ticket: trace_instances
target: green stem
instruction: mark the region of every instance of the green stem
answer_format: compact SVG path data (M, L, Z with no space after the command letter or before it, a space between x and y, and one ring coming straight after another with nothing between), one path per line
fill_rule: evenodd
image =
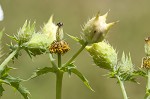
M15 50L2 62L2 64L0 66L0 73L4 70L9 61L14 57L19 50L19 48Z
M86 41L85 44L81 46L81 48L73 55L74 56L70 58L63 66L64 67L68 66L77 56L81 53L88 43Z
M58 68L61 68L61 55L62 54L58 53Z
M150 70L147 70L147 76L148 74L147 79L147 86L146 90L145 99L149 99L150 97L149 92L150 94L149 89L150 91Z
M122 81L121 80L119 76L117 76L118 81L121 88L121 89L124 99L128 99L126 91L124 86L124 82Z
M150 70L148 70L148 78L147 83L147 87L150 91Z
M63 75L63 73L60 69L62 65L61 64L61 55L62 54L58 53L58 69L56 73L56 99L61 99L62 83Z
M56 73L56 99L61 99L61 96L62 86L63 72L59 71Z

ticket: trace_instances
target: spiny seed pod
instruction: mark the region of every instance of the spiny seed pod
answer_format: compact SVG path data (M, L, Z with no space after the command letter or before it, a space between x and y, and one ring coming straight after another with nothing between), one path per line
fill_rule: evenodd
M129 56L125 56L124 52L123 51L122 57L120 61L120 63L119 61L117 66L118 68L120 73L124 73L131 74L134 70L131 58L130 53Z
M150 37L149 37L145 39L145 43L146 41L145 46L145 52L147 56L150 56Z
M83 33L85 38L88 43L94 43L102 41L105 37L108 31L116 22L108 23L107 25L106 20L106 18L108 14L108 11L107 13L101 16L100 17L100 13L99 13L94 17L87 22L83 28Z
M145 57L142 59L142 63L141 67L146 69L150 69L150 57Z
M116 50L114 50L112 46L105 41L103 41L101 42L92 44L91 46L87 46L86 48L87 50L93 58L95 64L101 68L103 68L108 70L112 70L115 68L113 67L117 65L117 55Z
M63 40L59 41L54 41L49 48L50 53L54 53L57 54L55 53L63 54L69 51L70 49L69 45L68 44L68 43Z

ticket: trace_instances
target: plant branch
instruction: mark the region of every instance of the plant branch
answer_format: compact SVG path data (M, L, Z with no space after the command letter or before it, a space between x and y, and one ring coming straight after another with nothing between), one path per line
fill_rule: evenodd
M61 64L61 55L62 54L58 53L58 69L56 73L56 99L61 99L61 95L62 91L61 93L62 89L62 85L63 73L60 69L62 65Z
M126 91L124 85L123 81L121 80L119 76L117 76L118 81L121 88L121 89L124 99L128 99Z
M150 88L150 70L147 70L147 84L145 97L144 99L149 99L150 97L150 93L149 95L150 91L149 92Z
M63 76L63 72L59 71L56 73L56 99L61 99L62 91L61 93L62 89L62 82Z
M87 46L88 42L85 42L77 52L62 66L64 67L68 66L72 61L73 63L73 61L83 50L86 46Z
M0 73L4 70L9 61L14 57L19 50L19 48L15 50L2 62L2 64L0 66Z

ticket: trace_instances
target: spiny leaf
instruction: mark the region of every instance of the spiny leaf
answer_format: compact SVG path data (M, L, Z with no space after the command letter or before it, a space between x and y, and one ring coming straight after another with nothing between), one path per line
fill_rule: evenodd
M5 35L7 36L11 39L17 42L18 42L18 39L16 35L12 36L8 34Z
M121 77L123 81L129 81L139 84L139 82L137 82L135 77L134 76L136 75L124 73L119 76Z
M69 37L78 42L82 45L86 44L85 43L85 41L84 40L77 37L72 36L68 34L67 34Z
M149 99L150 97L150 89L146 88L146 93L144 99Z
M2 88L2 84L0 84L0 98L2 96L4 91L5 91L3 87Z
M83 82L90 90L94 91L91 87L88 81L82 74L82 73L77 70L78 69L72 68L71 71L73 73L79 77Z
M64 68L62 68L63 71L68 72L69 76L71 76L71 70L72 68L76 68L76 66L72 63L69 64L69 65Z
M133 72L133 75L138 76L147 77L147 73L141 69L138 70Z
M26 89L26 88L21 85L16 83L12 83L11 85L15 88L21 93L24 98L25 99L30 99L28 95L31 93Z
M20 91L20 95L21 93L24 98L25 99L29 99L29 96L28 96L30 93L27 89L20 84L21 80L22 82L23 80L19 78L15 78L9 75L4 79L4 83L13 87L17 90L18 90L19 93Z
M33 74L30 78L31 79L32 79L39 76L46 74L50 72L56 73L55 72L57 71L53 68L49 67L45 67L41 69L38 68Z
M1 76L2 78L8 76L8 72L13 69L14 69L16 68L6 66L6 68L2 71Z

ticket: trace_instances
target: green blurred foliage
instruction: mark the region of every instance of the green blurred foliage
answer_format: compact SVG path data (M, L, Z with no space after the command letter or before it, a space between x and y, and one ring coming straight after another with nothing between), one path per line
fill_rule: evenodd
M110 10L107 21L110 22L119 20L120 22L112 28L108 34L107 38L111 45L113 45L121 55L123 50L126 54L130 51L133 62L136 68L141 65L141 60L144 55L144 38L150 35L150 28L149 30L150 22L150 12L149 14L150 5L149 7L150 1L148 0L1 0L0 2L4 11L4 20L0 24L0 29L5 28L5 33L12 35L16 33L26 20L36 21L36 28L39 29L48 21L49 18L53 13L55 22L60 22L60 21L64 23L64 32L74 36L80 36L81 32L81 27L85 22L99 11L103 14ZM92 59L85 50L76 60L76 64L79 70L86 76L89 81L95 92L90 91L89 89L85 87L83 83L74 75L70 77L66 74L63 81L63 99L122 99L122 95L121 90L119 86L114 79L107 79L107 77L102 76L108 72L93 65ZM39 77L28 82L24 82L23 85L29 89L31 93L31 99L55 99L55 74L48 74L43 76ZM17 60L15 60L15 64L11 63L9 65L19 69L11 71L12 75L26 79L30 76L35 69L39 67L49 66L50 62L47 55L43 55L35 57L32 61L27 54L23 52L23 55ZM131 99L143 99L145 91L145 79L141 78L138 78L138 81L140 81L140 85L128 82L125 84L128 95ZM3 99L23 99L20 94L9 87L5 85L6 89L2 98ZM65 36L65 40L70 44L71 50L67 54L63 56L63 63L81 46L75 42L67 36ZM8 54L9 49L6 45L6 43L10 44L10 40L5 34L2 39L4 53Z

